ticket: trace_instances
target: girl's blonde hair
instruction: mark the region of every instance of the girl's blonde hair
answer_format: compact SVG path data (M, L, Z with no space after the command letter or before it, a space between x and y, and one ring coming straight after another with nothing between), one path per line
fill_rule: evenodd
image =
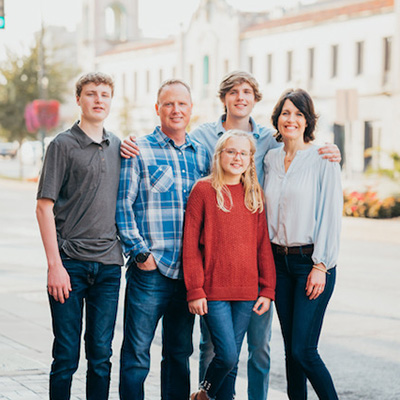
M228 188L224 183L224 172L221 166L220 159L221 153L228 139L234 137L244 137L248 139L250 143L250 162L248 167L241 177L241 183L243 184L245 193L244 202L247 209L254 213L258 211L261 213L264 208L264 204L262 190L257 177L255 165L254 156L256 149L254 141L252 137L249 133L236 129L228 131L221 136L216 145L211 173L208 178L216 192L217 202L219 208L225 212L229 212L233 205L231 194ZM229 208L225 204L225 197L227 197L230 203Z

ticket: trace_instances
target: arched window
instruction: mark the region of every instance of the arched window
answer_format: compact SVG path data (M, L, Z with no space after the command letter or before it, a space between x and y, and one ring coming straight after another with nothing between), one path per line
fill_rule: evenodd
M122 5L117 3L114 3L106 8L105 13L105 23L107 39L115 41L125 41L127 38L127 20L126 11Z

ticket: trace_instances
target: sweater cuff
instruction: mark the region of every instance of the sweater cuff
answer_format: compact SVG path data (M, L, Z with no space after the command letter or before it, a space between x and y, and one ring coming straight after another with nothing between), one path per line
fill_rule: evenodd
M259 293L259 296L265 297L270 299L274 301L275 301L275 290L274 290L270 288L262 288Z
M187 301L197 300L198 299L205 298L207 297L203 288L195 288L197 289L188 290L187 295Z

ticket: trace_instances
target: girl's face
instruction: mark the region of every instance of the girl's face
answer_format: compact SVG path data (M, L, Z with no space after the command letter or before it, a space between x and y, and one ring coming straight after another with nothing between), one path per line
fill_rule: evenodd
M224 174L224 181L228 184L235 184L240 182L241 176L247 169L250 164L251 152L250 141L245 137L230 137L225 143L225 145L221 151L220 156L220 164Z
M284 142L289 141L300 141L304 142L304 132L307 125L306 119L304 115L291 101L287 99L284 104L281 112L278 119L278 130L282 136Z

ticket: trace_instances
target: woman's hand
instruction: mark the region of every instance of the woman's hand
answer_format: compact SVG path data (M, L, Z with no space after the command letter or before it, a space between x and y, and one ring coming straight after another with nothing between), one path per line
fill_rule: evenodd
M308 276L305 291L306 289L306 294L310 300L316 299L324 291L326 280L326 273L316 268L312 268L312 269ZM318 267L326 271L326 266L322 263L320 263L315 265Z
M257 300L253 308L253 310L257 315L261 315L265 313L265 312L269 310L271 302L271 299L261 296L257 299Z
M193 314L196 314L201 316L207 314L208 312L207 302L206 298L203 298L194 300L188 302L189 311Z
M138 156L139 154L139 148L136 144L136 138L134 135L130 135L129 137L124 140L121 144L120 149L120 153L121 157L129 159L129 158Z

